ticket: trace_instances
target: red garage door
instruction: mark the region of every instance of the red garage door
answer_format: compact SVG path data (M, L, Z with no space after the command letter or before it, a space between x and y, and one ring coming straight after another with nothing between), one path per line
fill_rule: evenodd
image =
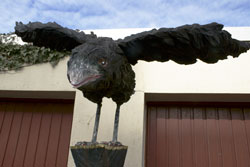
M146 159L146 166L149 167L250 167L250 109L249 104L241 103L246 107L238 106L242 104L194 104L184 104L180 103L176 104L158 104L154 103L148 105L147 126Z
M0 103L0 166L7 167L13 166L18 167L40 167L44 166L51 167L57 166L62 167L66 167L68 158L70 137L73 111L73 101L42 101L32 100L20 102L20 101L2 101Z

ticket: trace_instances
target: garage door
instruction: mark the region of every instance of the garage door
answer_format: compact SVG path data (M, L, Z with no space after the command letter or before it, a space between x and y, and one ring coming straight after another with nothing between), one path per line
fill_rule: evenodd
M166 104L148 103L147 126L146 151L146 166L149 167L250 167L250 109L249 104L225 104L217 104L209 103L205 104L179 103L168 103Z
M38 167L46 166L50 167L55 166L66 167L68 158L70 137L73 111L73 101L49 101L31 100L19 101L1 100L0 105L0 166L8 167L10 166L23 167L21 166L30 167Z

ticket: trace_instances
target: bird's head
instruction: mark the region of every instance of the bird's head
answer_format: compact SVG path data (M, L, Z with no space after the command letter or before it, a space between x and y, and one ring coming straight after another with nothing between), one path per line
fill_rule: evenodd
M69 81L75 88L86 91L99 90L104 90L109 88L110 82L117 77L113 75L118 72L119 68L124 62L126 58L123 55L123 53L116 43L112 39L108 38L97 38L99 39L94 39L83 44L79 46L72 50L72 55L68 62L68 69L67 73Z

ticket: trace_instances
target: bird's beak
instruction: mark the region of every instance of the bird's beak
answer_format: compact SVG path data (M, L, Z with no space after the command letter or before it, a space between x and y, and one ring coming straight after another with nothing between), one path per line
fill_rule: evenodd
M101 76L96 66L92 66L88 64L82 63L78 64L78 66L74 64L69 65L68 68L67 76L69 81L74 88L79 88L84 86L96 80L101 77Z

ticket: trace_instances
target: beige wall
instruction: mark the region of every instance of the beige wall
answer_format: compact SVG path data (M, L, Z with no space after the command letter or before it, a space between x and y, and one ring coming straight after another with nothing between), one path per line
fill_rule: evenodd
M121 107L120 123L119 128L119 140L124 144L129 146L125 167L139 167L143 165L144 147L144 136L145 116L144 97L145 93L156 93L175 94L174 98L178 100L178 94L239 94L250 94L250 51L235 59L231 58L216 64L210 65L200 62L189 66L179 65L172 62L160 63L154 62L152 63L140 62L133 67L136 73L136 91L129 102L125 104ZM32 97L39 97L39 92L45 92L42 97L50 97L54 95L49 92L72 92L76 91L73 123L71 139L71 145L73 145L78 141L90 141L91 139L95 117L96 105L83 97L80 91L73 89L67 80L66 73L66 63L68 58L66 58L53 69L50 64L45 64L27 67L20 71L0 74L0 96L11 96L22 95L19 91L24 91ZM112 137L113 125L116 104L109 99L104 98L103 105L100 121L100 125L98 141L110 141ZM133 30L113 30L95 31L98 36L98 32L102 36L110 36L115 39L124 37L129 34L139 32L140 30ZM228 28L229 31L233 33L233 37L243 40L250 40L250 27L242 28ZM69 158L69 167L74 166L72 157L70 153ZM7 94L2 91L13 92Z

